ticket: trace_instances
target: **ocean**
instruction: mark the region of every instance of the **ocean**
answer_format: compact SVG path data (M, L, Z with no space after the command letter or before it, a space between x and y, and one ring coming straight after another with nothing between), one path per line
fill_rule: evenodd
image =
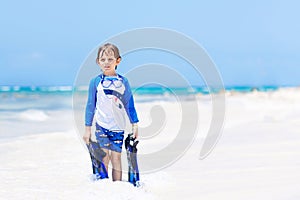
M88 90L87 86L80 86L76 87L68 86L0 86L0 93L4 94L13 93L30 93L45 94L50 93L67 94L71 93L75 91L80 92L85 92ZM135 94L140 95L161 95L172 92L183 95L199 93L204 94L209 94L209 89L205 86L199 87L201 86L193 86L189 88L177 87L168 88L162 87L143 87L137 88L133 87L132 90ZM276 90L280 88L280 86L229 86L225 87L225 91L248 92L255 90L260 91L272 91Z
M30 134L63 130L72 126L73 110L81 112L84 110L87 94L87 87L57 86L0 86L0 139L5 139ZM206 100L209 101L209 91L207 87L202 87L182 88L178 87L174 88L152 87L144 87L140 88L132 88L136 103L148 103L156 101L163 102L171 101L176 101L176 96L181 96L181 99L185 99L188 100L195 96L207 96ZM225 91L247 93L255 90L264 92L269 91L274 91L279 89L279 87L275 86L253 87L245 86L237 86L233 87L227 87ZM58 118L55 116L61 116ZM61 120L64 120L62 124Z

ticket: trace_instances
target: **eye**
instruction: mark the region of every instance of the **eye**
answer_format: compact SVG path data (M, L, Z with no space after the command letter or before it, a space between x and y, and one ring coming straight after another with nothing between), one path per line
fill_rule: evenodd
M111 62L115 59L112 58L109 58L108 61Z
M101 60L100 58L100 62L105 62L105 59L102 58Z

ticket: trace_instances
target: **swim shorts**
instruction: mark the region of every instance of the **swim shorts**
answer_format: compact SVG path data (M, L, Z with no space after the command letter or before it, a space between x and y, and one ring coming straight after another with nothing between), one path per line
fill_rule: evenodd
M121 153L122 149L123 142L124 136L124 132L123 130L117 131L111 131L102 127L97 124L96 123L96 128L95 135L98 142L101 148L103 148Z

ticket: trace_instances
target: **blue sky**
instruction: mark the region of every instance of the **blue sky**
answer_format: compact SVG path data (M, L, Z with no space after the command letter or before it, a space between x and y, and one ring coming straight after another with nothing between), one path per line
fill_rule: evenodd
M1 27L0 38L0 85L72 85L80 67L92 49L108 38L121 32L132 29L146 27L160 27L178 31L190 37L204 47L217 66L226 85L250 85L254 86L269 85L300 85L300 44L299 1L277 1L273 0L259 1L239 1L235 0L217 1L156 1L101 1L97 0L77 1L64 1L54 0L48 1L28 0L24 1L11 0L2 2L0 8L0 23ZM173 63L174 68L180 67Z

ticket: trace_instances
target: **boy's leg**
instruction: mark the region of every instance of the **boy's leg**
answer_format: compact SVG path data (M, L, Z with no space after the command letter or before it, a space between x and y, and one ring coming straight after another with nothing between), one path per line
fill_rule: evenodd
M104 156L102 160L106 168L107 173L108 171L108 167L110 159L109 149L106 148L110 146L110 142L107 135L109 131L106 129L102 127L96 123L96 129L95 134L97 141L102 149L106 154L105 158Z
M111 151L111 160L113 169L112 170L112 175L113 181L121 181L122 179L122 174L121 157L121 153L115 151Z
M108 171L108 166L110 158L109 151L108 149L102 148L102 149L106 154L107 155L103 158L103 162L106 168L107 173Z

